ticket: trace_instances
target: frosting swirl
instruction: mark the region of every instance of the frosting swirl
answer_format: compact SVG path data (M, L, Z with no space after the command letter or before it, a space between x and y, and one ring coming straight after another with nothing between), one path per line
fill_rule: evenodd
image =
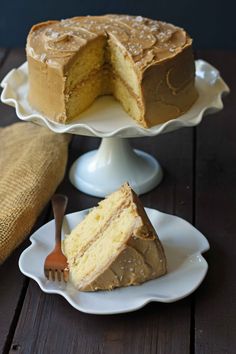
M43 62L48 61L52 64L60 64L67 61L82 47L89 41L99 35L108 36L113 36L127 51L132 57L137 66L144 67L151 63L161 61L173 56L180 51L186 46L191 44L191 40L183 29L167 23L153 20L140 16L118 15L106 15L104 16L96 16L76 17L69 19L58 21L49 21L34 26L29 34L27 42L27 53L36 59Z

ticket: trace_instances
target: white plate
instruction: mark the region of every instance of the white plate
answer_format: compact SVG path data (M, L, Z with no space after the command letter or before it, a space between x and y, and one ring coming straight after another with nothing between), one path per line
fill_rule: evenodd
M112 291L86 292L79 292L70 283L66 284L62 284L58 282L51 282L45 279L43 271L43 266L46 255L51 251L54 245L54 222L53 220L43 226L34 233L30 238L32 243L21 255L19 261L19 266L22 273L35 280L43 291L47 293L53 293L62 295L73 307L85 313L100 314L117 314L137 310L152 301L163 302L173 302L183 298L192 293L200 284L204 278L208 268L208 264L201 254L209 249L209 244L205 237L189 223L178 217L160 212L153 209L146 208L147 213L161 240L164 247L167 258L168 266L168 274L155 280L149 281L141 285L116 289ZM87 214L88 210L69 214L65 217L64 232L68 234L68 229L74 228L81 219Z
M3 80L1 84L3 88L1 96L2 102L15 107L17 116L24 121L32 121L36 123L47 127L53 131L59 133L71 133L80 135L97 136L102 138L109 137L125 137L152 136L168 132L184 127L194 126L200 123L205 113L213 113L223 108L222 100L221 98L222 94L229 91L228 87L220 76L219 72L213 66L202 60L196 60L196 85L199 95L198 99L188 112L177 118L162 124L159 124L151 128L147 129L141 127L125 112L120 104L111 96L106 96L98 98L90 107L79 116L79 120L74 120L68 124L60 124L52 121L31 107L28 102L28 67L26 62L18 68L10 71Z

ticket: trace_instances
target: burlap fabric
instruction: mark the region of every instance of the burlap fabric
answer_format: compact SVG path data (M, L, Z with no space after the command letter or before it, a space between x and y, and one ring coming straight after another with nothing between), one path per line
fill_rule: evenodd
M53 133L46 128L41 127L31 123L17 123L5 128L0 128L0 263L2 263L7 257L24 239L28 235L38 216L53 194L64 176L67 161L68 145L70 139L70 135L57 134Z

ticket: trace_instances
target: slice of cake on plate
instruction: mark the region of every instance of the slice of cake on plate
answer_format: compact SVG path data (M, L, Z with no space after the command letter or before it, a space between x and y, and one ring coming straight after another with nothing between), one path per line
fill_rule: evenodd
M156 278L165 274L167 270L166 260L163 248L159 239L139 199L127 183L118 190L100 202L98 206L91 210L88 214L65 239L64 244L64 251L68 261L71 281L78 290L85 291L108 290L118 287L140 284L148 280Z

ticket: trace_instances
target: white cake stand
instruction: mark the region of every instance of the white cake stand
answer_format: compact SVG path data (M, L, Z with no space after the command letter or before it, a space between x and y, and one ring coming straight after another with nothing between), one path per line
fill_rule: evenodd
M139 150L132 150L126 138L152 136L176 130L182 127L190 127L199 124L205 114L213 113L222 109L222 94L230 91L216 69L205 61L196 60L196 86L199 93L199 98L189 111L177 119L172 120L149 129L145 129L137 125L128 115L117 101L111 96L105 96L96 100L92 106L80 115L80 119L66 125L55 123L32 108L27 101L28 83L28 70L27 63L9 72L0 85L4 88L1 97L2 102L15 107L17 116L24 121L30 121L47 127L57 133L70 133L80 135L95 136L103 139L98 150L88 152L78 158L71 167L70 174L70 181L78 189L90 195L104 197L116 189L127 180L138 194L142 194L151 190L161 182L163 174L160 164L151 155Z

